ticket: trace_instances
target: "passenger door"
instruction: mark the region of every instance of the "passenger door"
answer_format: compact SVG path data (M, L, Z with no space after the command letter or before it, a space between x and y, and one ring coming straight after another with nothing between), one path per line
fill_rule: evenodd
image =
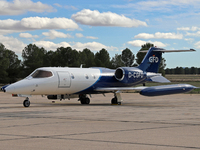
M57 71L58 77L58 88L69 88L71 85L71 80L70 73L66 71L59 71L58 73Z

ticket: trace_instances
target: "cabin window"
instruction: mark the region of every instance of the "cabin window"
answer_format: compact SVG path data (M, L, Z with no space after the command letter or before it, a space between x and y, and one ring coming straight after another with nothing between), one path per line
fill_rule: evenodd
M91 74L92 78L95 79L96 78L95 75Z
M36 70L31 76L34 78L45 78L53 76L52 72L50 71L40 70Z
M71 72L71 78L74 79L75 78L73 74Z
M89 77L86 73L85 78L88 79L89 79Z

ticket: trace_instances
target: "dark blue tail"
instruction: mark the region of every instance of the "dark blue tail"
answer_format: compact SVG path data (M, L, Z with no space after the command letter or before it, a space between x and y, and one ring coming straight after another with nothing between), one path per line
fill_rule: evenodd
M140 69L146 72L152 72L157 73L159 69L160 64L162 57L162 50L164 50L164 49L153 47L151 47L148 51L144 58L142 62L138 67Z

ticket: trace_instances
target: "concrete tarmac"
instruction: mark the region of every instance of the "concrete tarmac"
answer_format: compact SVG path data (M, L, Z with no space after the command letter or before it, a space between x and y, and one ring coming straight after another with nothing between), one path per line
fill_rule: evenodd
M106 94L106 98L102 95L92 95L91 101L91 105L81 105L76 99L61 101L56 101L54 104L45 97L37 96L30 98L31 104L30 108L24 108L22 104L24 98L15 98L10 95L0 92L0 149L5 150L53 150L57 149L62 150L103 150L109 150L111 149L120 150L124 149L129 150L137 149L142 150L169 150L200 149L200 95L180 94L176 95L153 97L145 97L135 93L122 94L123 102L121 106L115 105L111 105L110 101L114 94Z

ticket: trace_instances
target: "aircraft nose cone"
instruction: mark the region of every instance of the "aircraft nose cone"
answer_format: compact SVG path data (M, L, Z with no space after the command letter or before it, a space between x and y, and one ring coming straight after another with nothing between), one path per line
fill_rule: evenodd
M1 91L7 92L6 91L6 89L5 91L6 87L10 86L8 85L4 85L6 86L1 87Z
M7 93L9 93L14 94L15 88L15 86L14 85L10 85L10 86L5 87L3 91Z

